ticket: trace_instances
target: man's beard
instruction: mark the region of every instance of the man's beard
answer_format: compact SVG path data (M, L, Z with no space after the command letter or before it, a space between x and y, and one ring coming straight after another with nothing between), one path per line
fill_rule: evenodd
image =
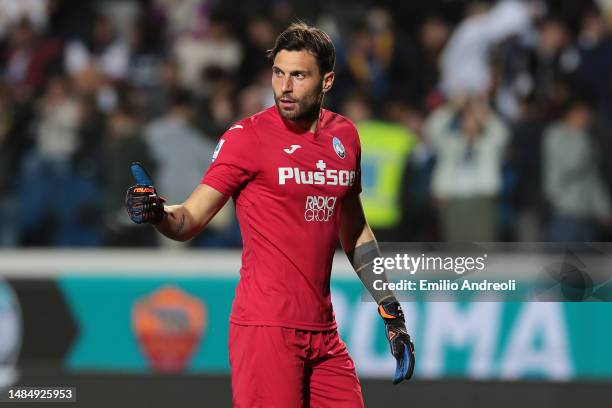
M281 116L285 119L295 121L313 121L318 118L323 95L319 90L319 92L306 96L299 100L292 99L296 104L296 109L291 111L283 110L281 106L280 99L284 96L277 97L275 94L275 102Z

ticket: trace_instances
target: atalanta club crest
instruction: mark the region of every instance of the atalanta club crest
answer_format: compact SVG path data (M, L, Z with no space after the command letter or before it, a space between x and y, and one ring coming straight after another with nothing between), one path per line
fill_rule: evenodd
M345 158L345 149L342 143L337 137L333 137L332 141L333 147L338 156L343 159Z

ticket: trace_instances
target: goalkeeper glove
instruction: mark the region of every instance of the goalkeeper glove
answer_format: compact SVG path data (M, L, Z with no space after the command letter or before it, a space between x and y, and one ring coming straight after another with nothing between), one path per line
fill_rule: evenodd
M382 302L379 306L378 310L385 323L386 333L387 338L390 344L391 353L395 358L397 363L395 375L393 379L393 384L397 384L404 380L411 379L414 369L415 361L414 346L406 329L404 316L399 302L393 301Z
M165 216L164 205L166 199L158 195L154 186L152 180L142 165L135 161L131 166L131 171L136 181L136 185L132 186L127 190L125 199L126 207L129 216L132 221L137 224L148 223L156 224L163 220Z

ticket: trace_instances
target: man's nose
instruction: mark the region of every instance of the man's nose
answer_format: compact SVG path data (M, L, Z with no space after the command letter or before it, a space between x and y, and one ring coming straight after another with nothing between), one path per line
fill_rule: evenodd
M283 80L282 85L282 89L281 89L283 93L287 93L292 91L292 77L289 75L287 75Z

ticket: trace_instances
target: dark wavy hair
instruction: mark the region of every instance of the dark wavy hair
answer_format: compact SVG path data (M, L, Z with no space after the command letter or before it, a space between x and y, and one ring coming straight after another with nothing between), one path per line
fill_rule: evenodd
M272 64L276 56L281 50L294 51L306 50L315 56L321 75L333 71L335 64L335 49L331 39L328 34L317 28L302 22L291 23L291 25L277 37L273 48L266 51L268 58Z

